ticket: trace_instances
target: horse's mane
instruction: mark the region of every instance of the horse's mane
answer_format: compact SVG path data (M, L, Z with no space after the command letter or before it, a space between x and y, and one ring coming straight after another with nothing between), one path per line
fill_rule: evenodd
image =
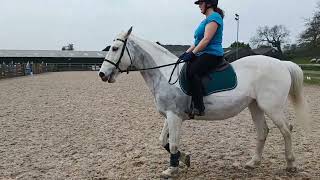
M131 34L132 35L130 35L133 40L137 39L138 41L142 41L147 44L158 50L167 55L171 57L172 58L177 58L177 56L176 56L168 50L162 46L154 42L149 41L138 37Z

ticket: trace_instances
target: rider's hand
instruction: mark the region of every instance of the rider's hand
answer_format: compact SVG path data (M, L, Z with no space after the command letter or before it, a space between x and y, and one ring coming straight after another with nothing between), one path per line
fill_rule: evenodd
M183 54L179 56L179 59L182 59L187 53L188 52L184 52Z
M194 53L192 51L190 52L185 53L185 55L183 55L180 59L186 62L191 61L196 57Z

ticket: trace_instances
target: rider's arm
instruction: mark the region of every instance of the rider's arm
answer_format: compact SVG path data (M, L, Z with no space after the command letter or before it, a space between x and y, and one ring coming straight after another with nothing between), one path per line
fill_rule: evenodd
M195 45L191 45L186 52L188 53L189 52L193 51L195 47Z
M204 37L199 43L199 44L191 51L195 54L203 50L209 43L215 34L218 28L218 24L215 22L211 22L206 25L205 30Z

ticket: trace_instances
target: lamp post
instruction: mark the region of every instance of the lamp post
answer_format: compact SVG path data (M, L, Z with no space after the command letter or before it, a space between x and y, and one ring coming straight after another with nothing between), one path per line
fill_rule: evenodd
M235 14L235 19L237 22L237 37L236 44L237 42L236 47L236 59L238 59L239 55L238 53L239 47L238 48L239 44L239 40L238 42L239 34L239 21L240 19L238 14Z

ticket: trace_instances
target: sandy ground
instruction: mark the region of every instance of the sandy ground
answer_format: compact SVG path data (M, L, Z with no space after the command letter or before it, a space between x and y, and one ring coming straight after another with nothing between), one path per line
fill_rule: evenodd
M164 121L155 110L154 102L149 91L139 73L132 73L128 75L122 75L115 84L104 83L98 79L97 72L65 72L43 74L30 77L23 77L1 80L0 85L0 179L159 179L160 173L168 167L169 154L161 148L158 138ZM298 173L289 173L285 172L284 143L279 131L268 118L267 120L270 130L261 166L253 170L245 170L244 165L251 157L254 151L256 134L248 109L237 116L228 120L211 122L203 121L190 121L184 123L181 147L183 151L191 153L192 163L190 169L183 166L178 179L320 179L320 112L319 108L320 98L320 86L307 85L305 89L310 106L314 122L312 132L306 132L296 124L291 105L285 114L294 126L293 137L293 147L299 169Z

